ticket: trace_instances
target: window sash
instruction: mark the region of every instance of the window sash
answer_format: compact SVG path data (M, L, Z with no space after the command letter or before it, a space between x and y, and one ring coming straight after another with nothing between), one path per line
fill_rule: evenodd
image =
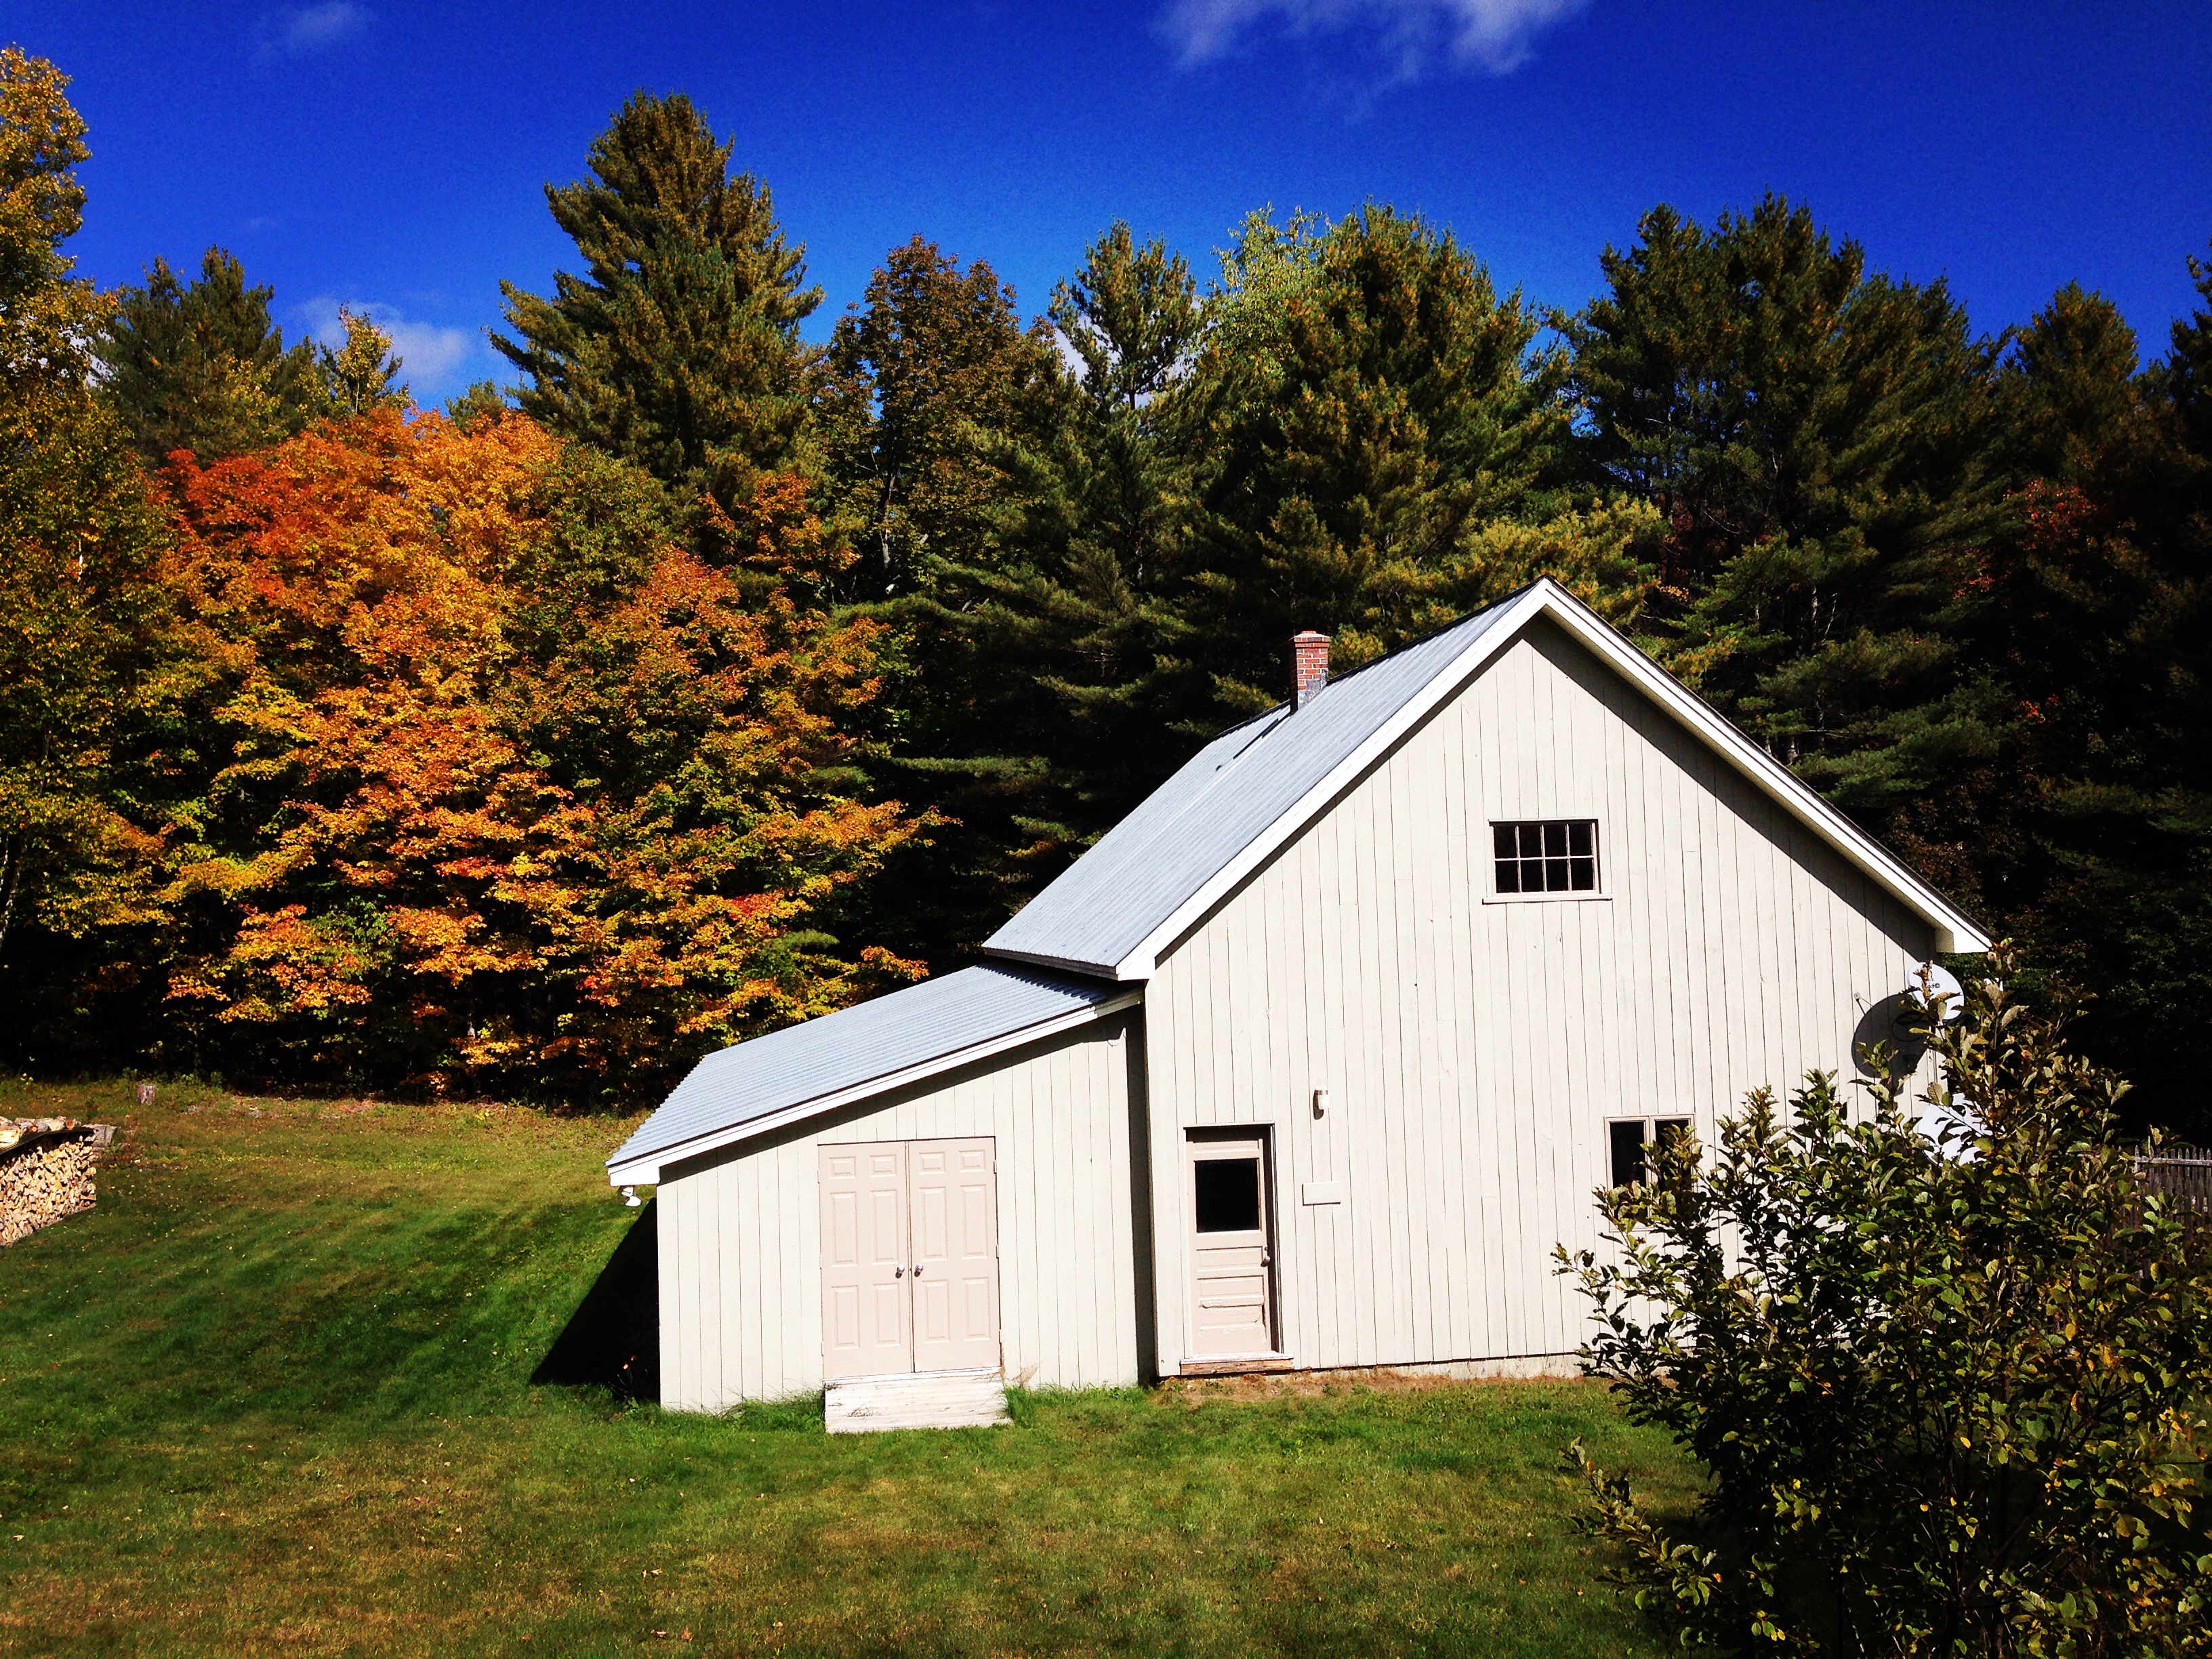
M1496 891L1501 895L1598 892L1599 889L1597 823L1594 818L1572 820L1497 821L1492 823Z
M1688 1117L1673 1116L1660 1118L1620 1118L1607 1120L1608 1184L1615 1188L1643 1183L1650 1178L1650 1154L1658 1141L1671 1131L1692 1132L1694 1121Z

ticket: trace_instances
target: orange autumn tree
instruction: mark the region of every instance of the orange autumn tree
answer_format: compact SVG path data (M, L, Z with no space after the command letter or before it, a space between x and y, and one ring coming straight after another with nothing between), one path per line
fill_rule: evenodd
M693 549L673 539L661 489L635 468L560 441L518 415L470 423L378 411L204 469L179 456L161 479L178 525L174 580L200 617L222 687L207 714L219 740L193 811L174 834L170 994L210 1054L265 1075L350 1074L367 1083L621 1102L650 1097L702 1050L848 1001L874 980L920 971L877 950L850 955L807 922L827 897L872 869L920 827L897 806L851 798L849 715L877 694L878 623L834 617L818 592L842 561L805 507L802 480L774 473Z

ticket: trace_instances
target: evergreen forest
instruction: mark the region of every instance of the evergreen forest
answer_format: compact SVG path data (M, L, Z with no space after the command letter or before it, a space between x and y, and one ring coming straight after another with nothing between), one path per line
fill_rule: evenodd
M270 293L227 250L149 252L142 283L104 292L74 270L88 137L55 65L11 47L0 56L0 1066L42 1076L137 1070L252 1084L629 1107L653 1103L702 1052L972 960L981 941L1206 740L1287 694L1289 636L1322 629L1343 672L1549 574L1565 583L1830 800L2016 945L2019 994L2088 994L2079 1042L2136 1082L2123 1111L2201 1139L2212 1125L2212 265L2180 247L2203 308L2146 340L2094 288L2070 283L1996 336L1977 332L1945 283L1897 276L1804 203L1771 195L1702 222L1657 205L1601 252L1596 298L1569 314L1507 289L1449 228L1373 201L1341 215L1255 210L1202 258L1115 222L1048 295L1017 296L978 251L905 240L825 331L799 226L685 96L634 95L545 199L574 252L545 294L510 283L495 344L513 377L424 410L374 322L349 314L342 346L284 338Z

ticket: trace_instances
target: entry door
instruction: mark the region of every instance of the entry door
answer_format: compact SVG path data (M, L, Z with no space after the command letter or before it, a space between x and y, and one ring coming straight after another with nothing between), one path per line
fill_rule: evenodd
M911 1301L907 1277L909 1207L906 1148L901 1142L823 1147L821 1158L824 1375L832 1379L912 1370Z
M1000 1362L994 1141L985 1139L823 1146L821 1164L824 1375L830 1380L916 1371L995 1369Z
M1193 1267L1190 1357L1195 1358L1251 1357L1275 1353L1267 1161L1264 1138L1253 1138L1190 1139L1188 1176L1192 1200L1190 1253Z
M1000 1362L994 1143L987 1139L910 1143L908 1150L912 1237L911 1287L915 1336L915 1370L927 1371L994 1368Z

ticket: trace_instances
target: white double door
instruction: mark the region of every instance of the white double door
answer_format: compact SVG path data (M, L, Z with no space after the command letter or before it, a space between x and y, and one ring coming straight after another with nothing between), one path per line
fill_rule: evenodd
M1000 1362L994 1140L980 1138L865 1143L820 1147L824 1375L830 1380L919 1371L997 1370Z

